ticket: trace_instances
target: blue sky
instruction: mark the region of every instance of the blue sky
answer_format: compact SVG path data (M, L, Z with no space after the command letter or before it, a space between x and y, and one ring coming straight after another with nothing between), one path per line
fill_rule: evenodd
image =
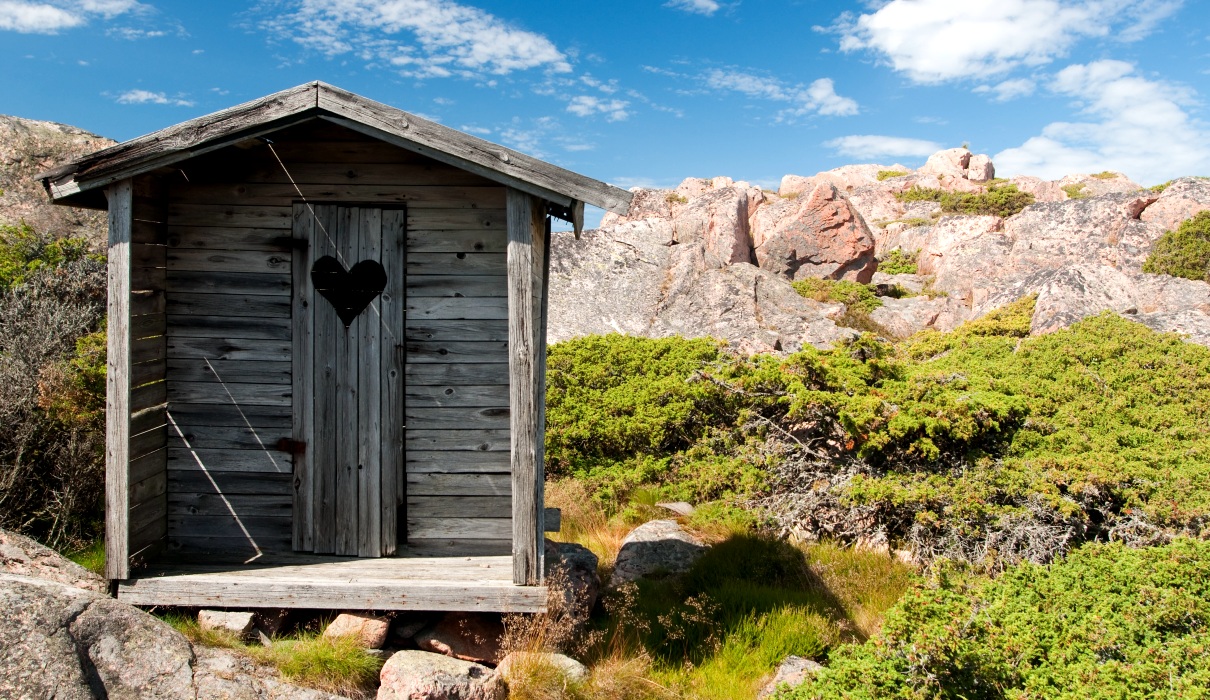
M0 0L0 47L6 68L0 76L0 113L69 123L120 141L316 78L622 186L673 186L685 177L725 175L772 187L787 173L807 175L854 161L921 165L931 151L963 144L993 156L1000 175L1031 174L1055 179L1065 173L1119 170L1146 185L1189 174L1210 175L1210 3L1195 0L899 0L872 2L673 0L586 2L579 0L293 0L184 2L119 0Z

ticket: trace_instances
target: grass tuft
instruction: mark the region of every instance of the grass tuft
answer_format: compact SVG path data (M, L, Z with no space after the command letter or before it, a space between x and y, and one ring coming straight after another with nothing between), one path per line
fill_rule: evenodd
M367 653L359 644L355 637L325 638L317 631L301 631L293 635L273 640L270 647L246 643L230 631L202 630L195 617L174 613L163 619L184 635L192 643L204 646L229 649L249 657L258 663L270 666L279 671L284 679L295 684L359 700L373 696L383 661Z
M97 539L81 548L67 553L67 558L95 574L104 576L106 559L104 539Z

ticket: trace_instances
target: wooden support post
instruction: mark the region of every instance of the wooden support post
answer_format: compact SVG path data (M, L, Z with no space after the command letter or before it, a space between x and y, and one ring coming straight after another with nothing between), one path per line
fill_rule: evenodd
M535 316L535 239L543 229L535 226L545 210L529 195L510 188L507 193L507 274L509 321L509 360L512 508L513 582L519 585L540 585L542 578L542 487L538 440L539 404L537 400L539 361L535 344L538 320Z
M108 208L108 304L106 447L106 575L109 580L123 580L129 578L129 485L130 411L130 339L131 241L133 222L133 195L132 180L124 179L107 188Z

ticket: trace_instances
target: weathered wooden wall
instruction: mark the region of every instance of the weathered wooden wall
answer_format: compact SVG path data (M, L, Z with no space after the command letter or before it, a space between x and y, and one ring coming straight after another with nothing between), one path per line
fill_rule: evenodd
M276 449L277 440L291 436L292 375L291 274L293 255L291 204L302 194L311 202L407 204L406 439L406 525L409 548L422 551L508 553L511 534L504 208L504 188L484 179L337 127L316 122L273 134L273 150L259 140L190 160L169 176L165 267L167 401L171 421L167 461L169 546L178 551L216 551L245 557L292 550L291 512L294 486L291 455Z

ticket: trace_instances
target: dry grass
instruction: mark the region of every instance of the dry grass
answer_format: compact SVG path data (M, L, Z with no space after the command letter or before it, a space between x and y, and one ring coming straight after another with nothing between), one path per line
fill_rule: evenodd
M633 525L618 517L610 517L592 497L592 491L583 483L570 478L547 483L545 487L545 501L548 506L561 509L561 530L557 533L552 533L551 538L558 541L578 543L591 551L598 557L601 576L604 581L611 571L624 538L633 529Z

